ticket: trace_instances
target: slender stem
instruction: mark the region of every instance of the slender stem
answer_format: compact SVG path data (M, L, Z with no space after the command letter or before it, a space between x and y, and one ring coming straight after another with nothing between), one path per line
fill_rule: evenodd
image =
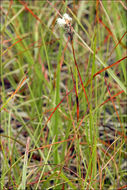
M88 109L89 107L89 103L88 98L86 93L85 88L83 84L83 82L80 74L76 60L74 48L73 44L73 40L71 40L72 50L73 52L74 62L77 69L80 80L80 81L82 85L83 90L88 104Z

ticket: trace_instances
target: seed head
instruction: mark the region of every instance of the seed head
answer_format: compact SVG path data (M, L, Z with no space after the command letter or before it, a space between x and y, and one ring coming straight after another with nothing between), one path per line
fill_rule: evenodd
M62 18L59 18L58 17L57 22L60 27L64 27L65 25L69 25L69 24L72 20L72 18L66 13L65 13Z
M60 27L64 27L64 28L66 32L66 34L68 34L69 35L71 40L73 39L73 29L71 24L72 18L66 13L65 13L62 18L58 18L57 21L57 22Z

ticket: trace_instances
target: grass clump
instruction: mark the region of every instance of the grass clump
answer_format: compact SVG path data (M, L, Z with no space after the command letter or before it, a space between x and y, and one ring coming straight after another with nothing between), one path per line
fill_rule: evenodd
M1 1L1 112L1 189L78 189L122 189L126 188L126 126L127 119L126 114L126 57L126 2L124 1L73 1L50 1L46 0L26 1ZM63 27L59 27L58 23L58 18L63 19ZM66 12L70 17L64 16Z

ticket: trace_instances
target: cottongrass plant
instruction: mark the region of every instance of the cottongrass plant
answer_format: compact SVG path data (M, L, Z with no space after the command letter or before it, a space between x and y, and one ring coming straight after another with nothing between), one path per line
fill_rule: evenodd
M76 59L74 48L73 42L73 38L74 30L72 26L72 18L66 13L65 13L62 18L58 18L57 21L57 22L59 26L64 28L66 31L69 37L69 38L71 41L72 50L74 59L74 63L76 67L79 77L84 93L88 104L88 109L89 107L89 103L85 89L83 83L79 70L78 65ZM79 115L79 105L77 93L77 89L75 88L76 97L77 107L77 122L79 118L78 119ZM71 70L72 72L72 69Z

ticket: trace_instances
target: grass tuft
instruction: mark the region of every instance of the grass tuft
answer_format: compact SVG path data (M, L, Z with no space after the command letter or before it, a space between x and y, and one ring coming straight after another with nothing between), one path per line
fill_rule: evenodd
M126 39L127 35L126 26L126 1L106 1L102 0L80 1L73 0L59 1L39 0L31 1L11 0L1 1L1 66L0 74L1 102L0 110L1 112L1 124L0 129L1 157L0 161L1 167L1 189L12 189L17 190L34 189L60 189L64 190L71 189L85 189L98 190L117 189L121 190L126 188L126 135L127 117L126 108L127 104L126 89L127 80L126 65L127 58L126 51ZM58 18L64 22L63 28L58 25ZM62 16L66 13L70 16L68 21Z

